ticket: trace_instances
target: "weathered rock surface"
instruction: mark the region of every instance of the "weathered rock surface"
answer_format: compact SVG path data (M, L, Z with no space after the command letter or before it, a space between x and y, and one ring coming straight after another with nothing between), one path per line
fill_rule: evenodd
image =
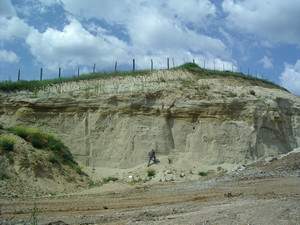
M37 127L48 132L56 134L70 149L75 158L88 166L119 168L130 168L146 162L149 150L155 149L159 155L165 156L179 152L189 153L190 158L205 164L240 163L250 163L257 159L286 153L300 146L300 97L291 94L283 90L268 87L254 86L250 81L240 78L204 77L183 70L157 71L149 74L121 77L115 77L87 81L66 83L46 88L35 95L26 92L9 94L1 93L0 114L0 120L13 125L18 125L22 124L31 127ZM255 95L250 94L250 90L254 91Z

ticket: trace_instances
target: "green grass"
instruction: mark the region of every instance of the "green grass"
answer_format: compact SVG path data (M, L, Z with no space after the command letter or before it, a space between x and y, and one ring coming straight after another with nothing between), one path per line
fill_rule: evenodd
M9 153L11 152L7 152L6 154L6 158L7 158L10 165L14 164L14 160L11 154Z
M255 96L255 91L254 90L250 90L250 94L254 96Z
M186 63L178 67L174 68L175 70L179 69L183 69L200 74L203 74L207 76L213 76L217 75L221 76L240 77L245 79L251 81L251 84L257 86L259 85L258 82L259 81L263 83L271 85L277 88L279 88L288 92L286 89L278 85L273 82L263 79L244 74L239 72L223 71L214 70L206 69L199 67L197 64L193 63Z
M29 136L30 132L29 128L22 126L16 126L18 127L14 127L8 128L8 131L26 140L27 137Z
M32 148L28 149L31 152L36 154L30 154L30 156L36 161L43 162L45 159L52 163L58 165L61 169L61 163L68 166L81 176L88 176L79 166L77 162L74 159L68 147L64 145L62 141L54 136L55 135L45 133L45 134L38 129L32 128L28 128L24 126L18 126L16 127L12 127L5 129L0 132L12 133L22 138L26 141L32 144ZM2 136L0 139L0 145L1 153L3 153L7 159L10 165L14 164L14 159L11 153L16 142L15 139L9 136ZM28 160L29 155L25 150L20 151L24 157ZM69 182L75 181L75 177L69 176L65 179ZM47 152L49 153L47 158L41 156ZM2 172L1 179L5 179L5 176ZM43 149L43 151L38 151L35 149ZM112 177L111 180L115 180Z
M230 92L226 95L229 97L233 98L237 97L237 94L232 92Z
M32 128L28 128L23 126L19 126L15 127L11 127L7 129L7 131L16 135L22 138L26 141L32 144L33 148L34 147L32 151L35 151L34 148L41 149L49 150L52 152L48 158L49 161L54 164L60 165L61 163L69 166L76 171L79 175L83 175L88 176L81 169L78 164L74 159L69 149L64 145L62 141L54 136L54 135L41 132L39 129ZM8 139L12 139L9 137L2 137L0 140L0 148L10 152L12 148Z
M66 181L70 183L70 182L74 182L75 181L75 177L73 176L69 177L68 178L67 176Z
M152 168L148 168L147 167L146 172L148 176L148 177L152 177L155 176L156 171L154 171L156 170Z
M37 92L47 86L52 85L59 84L67 82L77 82L82 80L99 79L103 79L111 77L122 76L127 76L146 75L152 72L149 70L139 70L134 72L132 71L125 71L93 73L86 74L78 76L73 76L64 78L50 79L45 80L41 81L34 80L30 81L26 81L24 80L12 82L13 81L4 81L0 82L0 90L4 92L29 91L34 93L33 97L37 97ZM186 63L182 65L174 68L170 70L184 69L189 71L198 73L199 74L203 74L209 76L216 76L214 75L237 77L241 77L251 81L252 85L259 85L258 82L259 81L287 91L287 90L274 83L269 81L265 79L262 79L241 73L240 72L222 71L205 69L200 67L194 63ZM160 78L160 82L166 82L165 78ZM190 85L189 83L185 85Z
M205 172L203 171L201 171L197 174L200 176L208 176L210 174L214 173L214 170L209 170Z
M101 181L105 184L111 182L109 181L113 181L113 182L118 180L118 178L114 177L106 177L108 178L103 178L103 181Z
M0 180L10 179L10 178L5 172L1 171L0 172Z
M225 169L219 166L217 169L218 172L221 173L225 173L229 172Z
M58 156L54 154L51 154L48 159L51 163L60 165L60 161Z
M23 80L19 81L11 82L13 81L4 81L0 82L0 90L6 92L28 91L33 92L35 97L36 96L38 91L49 85L62 84L60 83L71 82L77 82L82 80L86 80L104 78L108 78L114 76L128 76L143 75L148 74L151 72L148 70L139 70L134 72L132 71L105 72L97 73L91 73L78 76L74 76L63 78L52 79L48 79L40 81L36 80L28 81Z
M4 136L0 138L0 148L5 151L12 151L15 143L16 143L15 139L11 138L13 137L6 136Z
M111 182L109 181L114 181L112 182L119 180L119 179L115 177L110 177L110 176L106 178L101 179L103 180L102 181L94 182L95 181L90 181L88 185L89 188L99 187L103 185L104 184Z
M37 206L35 202L34 204L31 216L29 220L24 223L25 225L29 224L27 225L36 225L38 224L37 215Z

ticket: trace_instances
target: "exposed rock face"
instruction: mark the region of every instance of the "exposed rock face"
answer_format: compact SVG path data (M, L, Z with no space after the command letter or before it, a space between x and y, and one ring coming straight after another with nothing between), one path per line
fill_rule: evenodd
M31 93L2 94L2 99L0 107L0 120L12 125L23 124L27 126L36 127L59 136L70 149L75 158L88 166L122 168L129 168L146 162L148 153L151 149L155 149L161 155L167 155L175 152L184 152L192 159L208 164L237 163L248 163L260 158L289 152L300 145L300 97L279 89L275 89L253 86L250 82L241 78L200 77L189 72L180 70L176 71L157 71L147 75L126 77L114 77L107 79L67 83L51 87L39 92L33 98ZM250 94L250 90L254 91L255 95Z

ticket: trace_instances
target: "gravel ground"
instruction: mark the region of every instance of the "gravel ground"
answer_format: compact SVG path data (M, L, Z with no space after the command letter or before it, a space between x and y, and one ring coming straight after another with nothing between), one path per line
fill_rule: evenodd
M300 153L294 153L280 159L273 159L268 163L261 162L240 168L221 177L207 177L202 180L179 182L167 182L124 184L116 182L92 189L87 192L82 192L62 195L31 198L19 197L15 198L1 197L0 224L31 224L35 220L40 224L240 224L277 224L283 225L300 224L300 167ZM36 204L36 210L33 209Z

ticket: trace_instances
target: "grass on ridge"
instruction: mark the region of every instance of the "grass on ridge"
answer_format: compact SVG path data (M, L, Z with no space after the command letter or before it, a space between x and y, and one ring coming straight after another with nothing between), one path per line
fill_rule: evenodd
M278 85L273 82L269 81L269 80L251 76L252 75L246 75L240 72L232 72L228 70L222 71L206 69L199 67L197 64L193 63L186 63L173 69L184 69L193 72L204 74L208 76L216 75L223 76L239 77L252 81L252 84L255 85L259 86L257 82L258 81L268 84L286 91L289 91L284 88Z
M137 71L124 71L100 72L102 73L96 72L82 75L63 78L53 79L49 79L41 81L34 80L30 81L26 81L24 80L12 82L13 81L4 81L0 82L0 91L9 92L21 91L25 91L36 92L46 86L51 85L68 82L78 82L82 80L86 80L112 77L115 76L127 76L144 75L152 73L150 70L139 70ZM288 91L280 86L268 80L255 77L238 72L233 72L226 70L227 71L222 71L206 69L200 67L194 63L186 63L182 65L174 68L170 70L184 69L193 72L195 72L199 74L203 74L208 76L217 75L222 76L241 77L248 80L252 81L253 85L258 85L257 81L272 85L283 90Z
M89 80L93 79L106 78L114 76L129 76L142 75L150 73L150 71L146 70L140 70L133 72L134 71L106 72L98 72L86 74L78 76L74 76L63 78L51 79L41 80L43 81L33 80L29 81L23 80L12 82L14 81L4 81L0 82L0 90L6 92L26 91L35 92L41 89L46 86L58 84L68 82L78 82L82 80Z

